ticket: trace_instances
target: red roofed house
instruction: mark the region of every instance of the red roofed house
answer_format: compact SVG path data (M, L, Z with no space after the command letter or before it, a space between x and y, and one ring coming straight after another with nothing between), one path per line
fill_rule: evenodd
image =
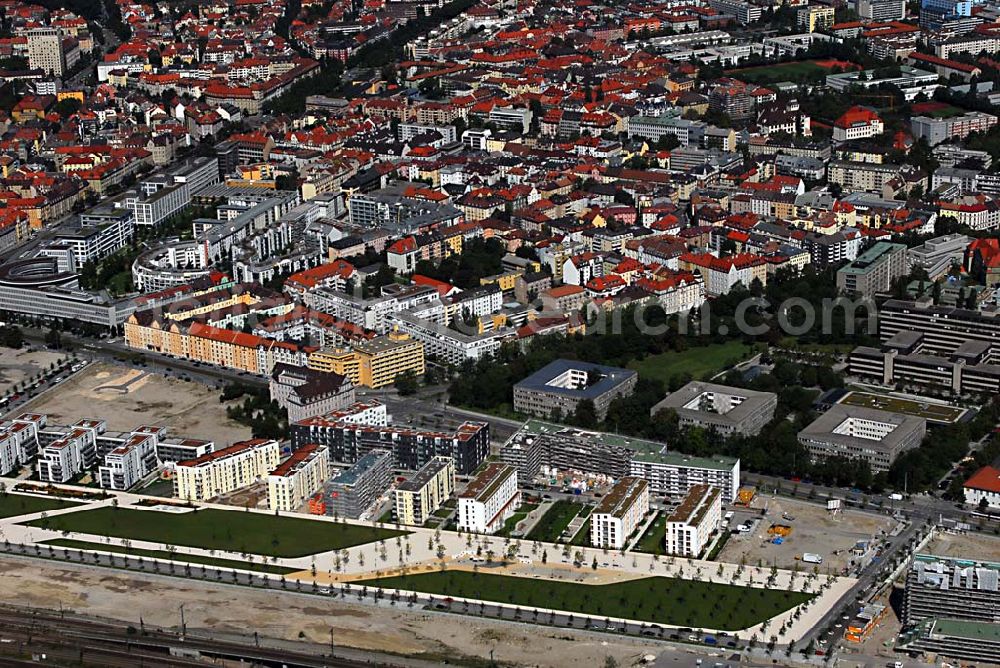
M984 503L989 508L1000 508L1000 470L990 466L985 466L977 471L963 486L966 504L978 506Z
M738 283L749 289L755 278L762 286L766 285L767 275L767 264L763 258L757 255L746 253L721 258L707 253L685 253L679 257L679 266L683 271L698 271L704 280L707 295L712 296L727 294Z
M401 274L408 274L413 272L420 257L420 249L414 236L407 236L392 243L387 250L387 264Z
M995 287L1000 286L1000 239L994 238L975 239L965 251L964 265L966 270L974 279L982 282L988 287Z
M878 115L868 108L856 105L852 107L834 122L833 137L834 141L840 142L871 137L881 134L884 130L884 124Z

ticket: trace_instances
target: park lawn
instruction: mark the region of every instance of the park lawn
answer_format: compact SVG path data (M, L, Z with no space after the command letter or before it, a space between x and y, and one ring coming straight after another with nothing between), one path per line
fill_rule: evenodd
M829 69L822 66L813 61L798 61L794 62L779 63L733 70L729 70L725 73L741 80L760 84L787 81L805 80L816 76L829 74Z
M41 512L70 508L81 504L55 498L46 498L9 493L0 495L0 519L2 519Z
M746 587L654 576L610 584L594 585L474 572L449 570L436 572L362 580L354 584L495 602L528 607L537 607L593 616L619 618L675 626L733 631L751 627L810 599L813 595L788 591Z
M752 350L752 346L739 341L728 341L728 342L690 348L682 352L671 351L648 356L641 360L635 360L629 363L628 367L637 371L642 376L653 379L658 379L668 385L674 376L689 374L697 380L713 376L724 369L745 359Z
M593 510L593 506L586 506L584 510L584 516L585 520L581 527L571 541L570 544L574 546L590 546L590 523L589 518Z
M401 536L410 532L300 518L280 517L258 513L205 509L183 514L122 508L103 507L98 509L73 513L32 521L27 525L59 531L67 531L199 548L289 558L305 556Z
M89 551L102 551L138 557L175 561L228 569L239 569L279 575L285 575L302 569L289 568L271 564L223 559L196 555L192 555L181 552L171 553L165 550L154 550L126 547L119 545L112 545L67 539L56 539L43 541L44 545Z
M515 529L518 523L525 519L527 515L538 507L538 504L530 503L523 503L505 522L503 527L496 534L501 537L509 537Z
M665 538L667 518L667 513L661 511L646 530L635 546L635 551L659 555L665 554Z
M564 500L559 500L552 505L539 520L527 535L527 539L534 541L547 542L556 542L560 540L563 533L570 523L583 509L584 505Z

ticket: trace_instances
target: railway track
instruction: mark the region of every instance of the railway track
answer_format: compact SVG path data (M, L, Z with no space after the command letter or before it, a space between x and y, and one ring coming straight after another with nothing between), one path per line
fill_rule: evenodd
M171 668L189 668L216 664L220 661L241 661L244 665L295 668L356 668L360 666L382 665L387 668L393 664L364 662L343 658L292 651L212 638L197 634L180 635L172 632L158 629L137 629L107 622L62 615L58 613L0 607L0 663L7 665L38 665L39 660L50 665L103 666L129 668L140 666Z

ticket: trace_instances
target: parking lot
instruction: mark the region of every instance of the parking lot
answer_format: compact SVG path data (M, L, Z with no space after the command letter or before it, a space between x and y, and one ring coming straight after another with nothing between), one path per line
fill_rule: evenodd
M800 568L810 570L818 564L802 563L801 556L805 553L818 554L824 561L818 566L821 573L829 572L838 574L845 568L865 557L850 553L858 541L869 541L881 535L882 531L890 532L896 523L890 516L851 510L830 514L822 505L781 497L757 496L750 509L742 508L736 510L730 524L731 529L753 520L751 532L733 534L719 555L717 560L734 563L774 565L780 568ZM781 538L780 545L772 541L778 536L768 532L773 525L788 526L791 532ZM766 514L760 515L765 508Z
M84 418L106 419L109 431L127 431L142 425L157 425L171 428L171 435L213 440L219 448L248 438L252 435L249 428L229 419L217 391L193 382L188 382L129 367L98 363L90 366L25 405L20 409L47 414L51 423L66 424Z
M0 396L8 394L15 388L31 378L49 370L52 366L65 358L66 354L62 352L24 348L20 349L0 348Z

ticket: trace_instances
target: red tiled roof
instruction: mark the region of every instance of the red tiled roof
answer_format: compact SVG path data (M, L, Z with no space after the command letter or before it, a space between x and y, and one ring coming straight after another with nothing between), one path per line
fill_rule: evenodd
M996 469L991 466L985 466L977 471L964 485L964 487L979 490L995 493L1000 493L1000 470Z

